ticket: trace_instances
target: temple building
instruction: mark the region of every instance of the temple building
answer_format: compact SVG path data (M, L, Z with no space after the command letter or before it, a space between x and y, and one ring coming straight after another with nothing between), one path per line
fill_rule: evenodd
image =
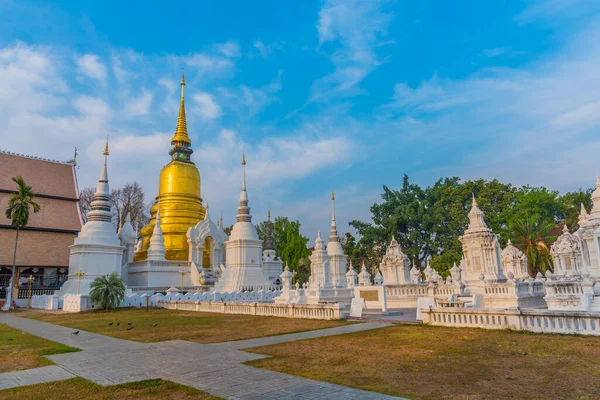
M17 254L16 286L23 288L28 287L27 277L33 276L33 287L36 293L42 293L36 289L57 288L67 279L69 262L69 247L80 230L83 220L80 212L76 170L76 159L64 162L0 151L0 203L2 210L6 209L10 194L16 191L16 184L10 178L22 175L26 184L31 187L36 196L35 201L42 207L38 213L31 213L28 226L20 229ZM16 231L2 211L0 215L0 277L0 298L4 298L5 290L9 283L13 261L13 253ZM18 297L16 289L14 299Z
M157 202L151 209L151 218L149 224L141 229L141 246L135 255L134 260L145 260L148 256L148 249L160 209L161 225L164 238L165 256L167 260L174 260L187 261L189 257L189 246L187 236L188 229L204 219L206 211L202 204L200 185L200 175L196 165L190 160L193 152L187 130L184 97L185 79L182 72L181 85L181 94L179 114L175 133L171 141L172 147L169 153L172 161L162 169L160 175Z

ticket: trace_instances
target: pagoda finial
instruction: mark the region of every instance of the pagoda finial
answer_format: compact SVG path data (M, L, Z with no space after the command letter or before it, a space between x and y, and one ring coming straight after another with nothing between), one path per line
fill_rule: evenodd
M245 154L243 151L242 157L242 161L241 163L243 172L242 189L244 191L246 191L246 187L245 170L246 162L245 158Z
M77 166L77 159L76 161L78 153L77 152L77 147L75 147L74 150L73 162L73 166Z
M472 206L475 207L477 206L477 203L475 197L474 192L472 192Z
M107 134L106 139L103 155L108 157L109 153L108 136Z
M268 211L268 219L270 222L271 213L270 212L270 208Z
M186 119L184 99L184 88L186 84L184 74L182 70L181 85L181 93L180 106L177 125L175 133L171 141L174 146L179 146L188 147L191 145L191 141L188 136Z

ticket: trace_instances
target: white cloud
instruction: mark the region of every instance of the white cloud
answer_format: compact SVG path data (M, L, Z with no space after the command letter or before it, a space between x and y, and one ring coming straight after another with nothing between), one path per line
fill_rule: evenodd
M105 83L107 74L106 68L104 64L100 61L98 56L93 54L86 54L81 56L76 59L77 68L80 73L98 81Z
M74 99L73 105L76 110L80 113L84 115L96 116L101 117L107 117L110 111L110 109L107 103L101 99L89 96L82 95Z
M130 116L136 116L149 115L150 109L152 103L153 97L152 93L147 90L142 90L142 92L137 98L133 98L126 100L126 105L125 109L126 113Z
M282 88L281 81L282 71L279 71L276 77L268 84L258 87L250 87L244 84L235 89L230 89L223 87L217 88L217 95L222 99L220 103L225 105L230 108L247 117L252 117L258 114L271 104L279 100L278 93Z
M197 112L203 119L208 120L215 119L219 118L222 114L221 107L217 104L213 98L213 96L208 93L202 92L193 94L192 98L195 102L197 106Z
M259 52L260 56L264 58L268 58L273 52L273 51L278 50L282 48L282 44L281 42L277 43L267 44L260 40L255 40L253 43L253 47Z
M375 49L387 43L382 38L387 35L387 28L392 16L382 12L380 2L376 1L350 1L346 2L331 0L326 2L320 11L317 29L319 36L319 44L322 49L330 42L340 42L334 51L329 55L336 68L334 72L316 81L313 86L311 100L316 101L326 101L333 97L352 96L363 92L357 85L382 62Z
M238 43L234 41L227 41L226 43L214 45L216 49L227 57L239 57L241 54L240 47Z

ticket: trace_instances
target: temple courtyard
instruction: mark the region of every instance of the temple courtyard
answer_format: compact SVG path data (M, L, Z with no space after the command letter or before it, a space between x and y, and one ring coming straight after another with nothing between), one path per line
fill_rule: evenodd
M0 399L73 398L215 398L240 399L255 398L300 399L317 398L340 399L373 399L393 396L414 399L487 399L508 398L553 399L593 399L600 393L600 338L565 335L536 334L508 331L367 322L322 321L179 312L153 309L87 313L23 312L0 315Z

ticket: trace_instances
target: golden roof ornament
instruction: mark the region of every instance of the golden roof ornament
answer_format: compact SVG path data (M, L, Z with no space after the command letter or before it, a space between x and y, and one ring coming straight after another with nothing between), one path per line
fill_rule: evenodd
M243 152L242 159L242 165L246 165L245 155Z
M172 144L176 146L178 145L187 146L191 145L191 141L188 136L185 110L184 97L184 88L186 84L185 81L184 73L182 70L181 85L181 91L180 108L179 112L177 125L176 129L175 134L172 139Z
M106 140L106 141L103 154L104 156L108 156L109 154L108 137L107 135Z
M335 200L335 195L333 189L332 191L331 200Z

